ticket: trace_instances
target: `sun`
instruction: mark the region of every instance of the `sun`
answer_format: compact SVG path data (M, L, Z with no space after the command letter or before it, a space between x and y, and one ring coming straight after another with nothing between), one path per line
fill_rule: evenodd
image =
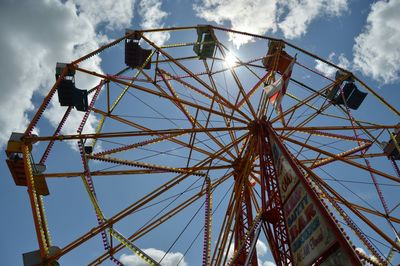
M225 57L225 62L228 67L231 68L237 65L238 62L236 57L232 52L228 52Z

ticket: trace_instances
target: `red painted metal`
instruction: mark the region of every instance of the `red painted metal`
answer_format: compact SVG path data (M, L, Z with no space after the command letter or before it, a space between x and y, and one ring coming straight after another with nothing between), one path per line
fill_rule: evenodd
M288 232L284 217L283 208L280 195L277 173L273 163L272 153L268 142L267 141L267 136L266 121L261 119L258 123L256 132L258 139L258 148L260 164L262 197L262 208L264 215L264 220L267 225L266 227L267 231L268 239L275 261L276 265L287 265L293 263L292 255L289 244Z
M351 264L348 265L362 265L362 264L354 250L343 234L326 208L320 200L316 193L309 182L307 181L294 158L287 149L276 134L269 123L265 121L263 128L267 136L271 149L273 149L271 142L275 143L278 147L282 154L286 159L290 167L299 180L294 186L302 185L306 191L308 195L316 206L318 210L324 218L325 222L328 226L330 231L334 234L336 241L335 239L334 245L339 245L338 248L332 248L333 246L317 257L313 263L319 263L325 260L339 250L339 247L343 251ZM288 237L289 242L291 252L293 252L293 244ZM277 170L275 177L279 174L279 170ZM287 265L288 263L283 262L283 265ZM281 250L280 246L276 247ZM292 264L295 264L294 260ZM295 190L293 188L292 192ZM269 154L273 154L272 152ZM272 157L273 159L277 159Z
M238 254L234 260L231 265L238 266L244 265L247 257L249 253L254 237L254 230L250 231L254 221L253 220L252 207L248 182L247 177L243 175L239 171L239 173L234 174L235 182L242 182L243 184L240 189L239 193L241 193L240 198L240 204L238 212L236 214L236 221L234 229L234 247ZM249 265L254 266L258 266L257 259L257 252L254 252L251 259ZM246 233L250 233L246 238ZM242 168L240 165L238 168ZM246 241L243 244L242 241Z
M65 123L72 109L72 107L71 106L67 108L67 109L58 126L53 134L54 137L58 136L60 134L61 130ZM41 159L39 164L45 164L46 161L50 153L55 141L55 139L51 139L49 143Z
M211 215L210 211L211 207L211 195L210 180L208 177L205 182L206 187L205 200L205 218L204 229L203 250L203 256L202 265L205 266L209 265L209 260L210 240L210 221Z
M392 158L391 161L392 164L394 169L395 169L396 172L398 177L400 177L400 170L395 160Z
M85 156L85 152L83 147L83 143L80 141L78 141L78 145L81 158L84 169L84 177L90 191L96 199L96 194L93 182L90 174L90 170ZM104 83L104 80L102 80L97 87L88 109L85 113L81 122L78 128L77 133L82 133L85 124L88 118L91 111ZM104 249L106 250L110 250L110 246L107 238L105 230L101 231L101 235ZM122 265L122 263L111 254L110 260L117 265ZM104 221L96 211L96 217L99 225L101 225Z

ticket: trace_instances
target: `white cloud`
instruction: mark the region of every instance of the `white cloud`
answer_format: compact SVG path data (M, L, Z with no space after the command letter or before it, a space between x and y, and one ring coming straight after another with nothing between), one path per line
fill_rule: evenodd
M103 26L110 30L119 30L130 25L133 17L133 10L136 0L108 1L97 2L86 0L71 0L67 1L49 0L25 1L0 1L0 54L1 58L0 87L2 95L0 99L0 146L4 145L8 139L12 131L24 131L29 121L27 113L39 107L33 105L32 98L34 94L46 95L55 80L54 76L56 62L70 62L96 49L109 39L97 31ZM168 14L161 10L161 1L153 0L142 0L139 7L142 20L141 27L146 28L163 27L162 21ZM55 94L44 115L53 127L57 126L66 108L59 106L57 94ZM63 133L71 134L76 132L84 113L73 110L64 128ZM76 73L76 86L81 89L89 89L98 84L99 80L87 75ZM81 63L80 66L101 73L101 58L97 55ZM85 132L94 131L97 120L95 116L91 115L86 123ZM155 34L151 36L157 43L162 44L169 38L169 34Z
M143 29L151 29L160 28L164 27L164 23L161 21L166 18L169 14L161 9L162 1L158 0L141 0L139 4L139 12L142 18L140 25ZM155 32L153 33L149 33L145 35L147 37L158 45L163 45L170 38L170 34L167 32Z
M113 4L109 1L92 6L91 1L65 1L50 0L26 1L0 1L0 8L0 54L1 58L0 87L2 95L0 99L0 146L4 145L12 131L23 131L28 123L27 113L35 109L32 103L32 97L35 93L46 94L54 82L54 76L56 62L70 62L96 49L108 39L104 36L96 32L96 27L103 22L109 27L121 27L129 24L132 17L132 6L135 1L126 2L124 7L121 3ZM59 106L56 94L44 116L48 119L53 126L57 126L65 109ZM77 74L76 79L77 88L89 89L96 85L99 81L87 76ZM75 132L83 114L73 110L64 132L69 133ZM101 72L100 64L101 60L99 56L95 56L80 65L95 71ZM87 129L93 129L96 118L90 117L87 124ZM79 11L75 4L80 3ZM122 9L131 9L121 13Z
M31 101L33 93L38 92L40 88L44 91L48 89L54 81L54 70L56 61L71 61L75 56L74 46L87 45L96 46L98 39L89 21L76 15L76 11L73 5L69 3L62 4L56 1L21 1L17 3L10 1L2 1L0 9L0 32L2 36L0 41L1 67L0 77L2 97L0 99L0 144L4 144L12 130L22 131L28 123L27 112L32 111L34 107Z
M310 23L316 18L321 17L325 15L332 16L339 16L343 12L347 10L347 0L289 0L283 3L283 10L287 11L287 15L279 22L279 27L282 31L285 37L291 39L301 36L305 34Z
M268 253L268 247L262 240L258 239L256 245L257 257L258 263L259 265L276 266L273 262L267 261L263 262L262 258ZM232 243L229 248L227 262L231 258L234 253L234 244ZM227 253L227 246L225 246L224 255L224 257ZM229 234L228 239L230 239L231 235L232 234ZM264 264L266 263L273 263L271 264Z
M261 258L268 253L269 248L268 247L263 241L259 240L257 240L256 248L258 257L258 261L260 266L276 266L276 264L274 262L267 260L263 262Z
M344 69L350 70L351 69L351 65L349 60L348 60L344 54L340 54L338 57L333 51L328 57L328 61L334 63L340 67ZM328 65L321 61L316 59L315 61L316 65L315 68L320 72L326 76L334 79L337 69Z
M59 105L57 97L54 97L51 103L44 114L44 117L48 119L53 126L58 125L67 108L68 107L63 107ZM81 122L85 112L72 111L69 116L67 121L63 127L61 134L76 134L78 128ZM82 133L91 133L95 132L95 127L98 123L97 117L90 115L87 120L86 124ZM72 146L76 148L76 142L69 142Z
M177 253L169 252L162 261L161 264L163 266L176 266L179 261L180 261L179 266L187 266L187 264L184 259L180 260L183 256L183 254L176 252ZM131 266L147 266L148 264L136 255L130 255L122 254L120 258L120 260L124 265ZM148 248L150 249L143 249L144 252L156 261L160 261L165 254L165 251L159 250L152 248Z
M197 5L193 5L196 15L208 21L220 24L229 23L232 29L258 34L264 34L268 32L275 32L278 28L281 29L286 38L295 38L305 34L310 23L315 19L326 15L331 16L338 16L347 10L347 0L293 0L279 1L273 0L269 1L257 0L203 0ZM236 34L230 34L230 40L238 47L252 40L252 37Z
M48 119L55 128L59 123L67 108L59 105L57 94L55 94L52 99L51 103L46 110L43 116ZM78 128L85 113L74 110L72 110L61 132L63 134L76 134ZM77 72L75 76L75 84L78 89L90 89L98 85L100 81L100 79ZM92 70L102 74L100 66L101 60L99 56L96 56L87 61L83 61L80 65L80 67ZM97 49L99 43L87 41L83 44L87 47L73 52L73 57L78 58L91 51ZM83 133L91 133L95 132L95 128L98 123L98 119L92 114L89 116L84 128ZM94 94L94 93L92 93L88 98L89 104ZM76 142L70 142L75 149L76 147Z
M259 257L263 257L268 252L268 248L265 243L260 240L257 240L256 246L257 254Z
M274 262L270 261L266 261L261 265L264 266L276 266L276 264Z
M277 28L276 23L276 17L277 5L276 0L269 1L259 0L204 0L197 5L193 5L196 15L208 21L216 22L218 24L222 24L226 21L229 23L232 29L258 34L263 34L269 31L275 32ZM237 34L230 34L230 38L237 47L248 42L252 39L251 37Z
M398 26L400 23L400 0L390 0L388 1L379 1L371 5L371 11L368 16L366 25L363 32L355 38L355 44L353 48L354 56L354 63L356 68L360 70L364 74L384 83L392 83L399 80L400 68L400 29Z
M76 5L78 7L78 11L83 13L81 14L86 17L95 25L102 23L104 23L108 29L121 29L129 26L133 17L133 8L136 0L118 0L120 1L110 0L95 1L89 0L72 0Z

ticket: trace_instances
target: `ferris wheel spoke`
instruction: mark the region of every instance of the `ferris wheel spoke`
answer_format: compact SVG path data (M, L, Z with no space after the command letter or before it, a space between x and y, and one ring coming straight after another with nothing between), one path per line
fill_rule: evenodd
M376 225L365 216L349 202L346 200L333 189L328 185L317 175L310 169L307 167L303 165L301 165L304 170L314 179L315 179L317 183L323 184L323 185L327 190L328 188L328 192L332 194L337 198L355 215L379 235L387 242L394 247L399 251L400 251L400 245L397 243L389 236L385 233Z
M205 176L205 174L203 173L198 172L192 168L180 168L170 167L162 165L158 165L154 164L140 162L136 161L124 160L116 158L108 157L102 157L92 156L88 155L87 158L91 159L96 160L113 163L130 166L142 168L147 168L154 171L154 173L161 171L169 172L174 173L178 173L189 174L197 176Z
M337 212L342 218L345 222L341 222L349 227L361 241L364 245L377 259L381 264L383 261L383 253L371 242L371 238L360 230L359 224L356 224L352 218L340 207L332 197L332 196L327 193L334 191L327 184L323 184L316 182L317 185L322 192L324 198L335 208ZM356 216L361 217L349 206L353 206L350 202L346 201L347 202L343 202L348 209L352 212L356 214ZM366 219L361 219L369 226L373 223ZM326 191L325 188L328 189L329 192ZM316 176L313 177L316 178Z
M192 123L193 127L204 128L194 117L189 114L187 110L183 104L181 104L180 100L176 94L175 90L173 88L169 82L165 79L165 77L161 71L160 74L163 78L164 82L170 91L174 96L176 98L176 102L179 106L182 112L187 116L188 120ZM206 133L220 148L224 147L224 144L222 143L210 133L206 132ZM233 158L234 158L234 155L229 151L227 151L227 154ZM211 112L208 111L208 115L209 113L206 124L206 127L209 120ZM210 109L210 111L213 107L211 103Z
M211 265L218 265L218 261L220 261L222 256L229 251L226 247L226 243L228 238L230 229L229 230L230 226L227 225L231 223L233 215L233 208L235 203L234 194L234 189L230 194L230 198L228 202L227 208L216 240L216 245L211 258Z
M252 106L251 102L251 98L261 85L268 80L270 80L272 71L267 71L267 74L263 75L262 77L257 74L252 68L260 68L265 69L258 65L252 64L263 59L262 57L245 62L241 61L238 57L234 56L235 61L236 59L235 65L227 67L224 71L234 70L242 66L257 78L257 82L246 94L244 90L244 95L242 99L235 106L240 110L244 103L249 104ZM222 42L217 42L217 46L223 56L222 60L226 62L226 55L225 51L231 52ZM259 108L262 101L259 101L258 109L262 109L266 107ZM261 117L259 114L254 117ZM237 76L235 72L233 73Z
M90 176L106 176L127 175L141 175L145 174L166 173L171 171L159 169L135 169L133 170L113 170L109 171L105 170L94 170L90 172ZM45 173L42 175L46 178L51 178L78 177L82 176L85 172L57 172L53 173ZM209 166L199 167L189 168L195 171L200 171L198 170L205 171L216 170L227 169L231 168L231 165L218 165L214 166ZM116 165L115 168L120 165Z
M41 255L41 264L47 264L78 252L77 247L86 242L91 249L96 245L88 240L101 234L105 248L89 265L100 265L108 259L121 266L122 254L129 249L155 264L163 264L171 252L182 255L178 263L196 264L198 258L205 265L257 265L257 240L268 242L271 251L268 255L277 265L329 263L341 255L353 265L369 262L373 265L393 263L393 255L400 252L398 212L400 205L395 193L400 184L396 150L388 153L387 144L397 144L399 125L394 122L400 114L396 107L348 71L283 40L207 25L144 30L127 30L125 35L61 68L57 65L55 82L28 126L21 140L23 175L13 177L16 183L26 179L28 188ZM53 195L64 184L72 185L87 175L91 179L83 188L92 193L80 193L94 208L101 221L90 230L81 223L79 228L88 231L62 248L59 253L47 252L51 244L48 228L57 228L57 224L47 224L42 196L36 191L43 180L48 182L53 194L43 199L54 200ZM125 45L125 66L118 72L119 64L102 64L104 73L83 62L121 42ZM284 76L295 56L297 61L280 106L275 106L263 87ZM57 90L60 106L69 106L66 113L52 131L46 128L55 121L43 119L52 109L47 107ZM349 83L363 86L373 97L367 97L368 106L354 104L347 87ZM225 41L239 37L251 38L258 47L244 47L235 56ZM86 168L76 164L76 150L64 165L63 152L77 140L80 144L80 154ZM161 261L156 261L138 247L145 244L152 248L165 251ZM316 63L324 63L338 72L334 80L316 70ZM103 86L103 93L98 86L80 90L84 85L75 73ZM83 115L78 134L66 133L69 125ZM151 33L169 33L171 38L159 46ZM69 104L63 92L71 80L73 84L71 91L82 94L72 96ZM19 158L8 149L8 164L17 164L12 170L18 169ZM132 200L122 197L116 202L115 197L133 189ZM317 216L310 217L305 208L318 208ZM45 133L40 136L31 134L37 125ZM314 240L319 236L325 244L314 248ZM369 106L380 107L376 114L369 115ZM162 231L163 242L150 241ZM85 122L88 131L95 127L94 133L81 133ZM295 180L291 189L285 188L287 179ZM362 253L354 247L366 248L367 254ZM338 100L338 87L342 93L343 101ZM311 233L311 222L319 228ZM82 100L85 108L80 106L75 96ZM99 197L94 196L94 184ZM111 218L106 216L111 207ZM48 171L42 169L45 161ZM360 97L367 94L360 90ZM234 63L228 60L232 54Z
M317 92L312 94L298 103L289 108L282 113L270 120L273 125L276 121L278 121L283 117L295 111L301 107L305 105L316 98L317 97L322 94L326 91L332 86L330 85L328 85Z
M386 157L387 155L383 153L371 153L367 154L349 155L346 156L347 159L351 160L356 159L367 158ZM313 164L311 163L319 164L319 163L324 161L325 160L330 160L335 158L329 157L324 157L322 158L318 158L300 159L299 161L304 164Z
M194 132L200 132L200 133L224 131L237 130L247 130L247 127L233 127L229 128L225 127L213 128L202 128L174 129L156 129L154 130L142 127L138 123L133 125L143 128L145 130L139 131L126 131L116 132L102 133L72 134L68 135L48 136L41 136L43 137L34 136L26 137L26 140L36 142L55 140L63 141L64 140L75 140L97 138L106 138L123 137L148 136L161 135L182 134Z
M165 75L172 78L175 81L181 84L185 87L195 92L200 95L205 97L218 103L220 106L221 111L223 111L222 108L235 109L237 113L238 113L244 118L248 121L251 121L251 118L246 115L248 114L246 114L239 109L236 109L236 106L226 100L220 100L222 99L221 95L218 91L214 85L211 86L212 90L210 95L201 90L195 86L186 82L180 78L174 76L166 71L167 70L160 69L161 72Z
M274 130L278 131L289 130L306 131L304 132L313 131L333 131L342 130L347 131L345 130L363 129L367 130L374 129L396 129L400 128L400 125L375 125L365 126L359 125L361 126L311 126L295 127L291 126L281 127L274 127Z
M93 109L94 113L104 114L108 117L109 117L116 120L117 121L122 123L133 127L143 131L146 132L152 132L159 131L163 134L166 130L164 129L152 130L146 127L132 121L122 118L121 116L109 114L101 110L94 108ZM193 129L195 128L181 129L175 129L173 130L178 130L174 132L178 132L182 134L187 132L190 133L194 131L198 132L217 131L241 130L243 130L247 128L245 127L209 127L207 128L202 128L204 129L199 128Z
M143 147L157 143L163 142L179 136L184 134L186 133L179 133L177 134L172 134L158 137L154 138L148 140L135 143L121 146L119 147L101 151L94 154L92 155L97 156L101 156L118 153L126 151L135 149L141 147Z
M160 171L166 171L178 173L189 173L195 175L199 175L204 176L204 173L197 173L197 171L201 169L208 170L224 169L231 166L203 166L201 167L195 166L187 168L180 168L158 165L136 161L130 161L116 158L108 157L110 156L105 157L92 155L87 155L87 158L92 159L103 161L125 165L137 167L148 168L154 171L153 173L156 173ZM230 149L239 142L243 140L247 136L242 136L241 138L220 149L218 152L214 153L213 158L219 158L214 156L217 154L221 154L225 152Z
M225 225L225 229L220 232L219 239L222 237L220 249L216 262L216 264L226 264L233 257L229 258L229 250L231 249L232 241L235 238L235 244L234 248L236 253L242 251L241 244L242 236L245 236L247 232L250 232L252 238L254 233L250 230L255 224L253 220L250 204L251 198L250 190L248 184L248 177L252 168L251 166L254 159L255 158L251 157L253 145L251 145L249 150L248 148L244 158L234 164L234 174L236 183L233 190L234 194L232 204L232 212L226 215L229 217ZM246 249L249 248L246 243ZM247 237L245 239L247 242ZM221 252L221 250L226 252Z
M209 85L199 78L192 72L187 68L179 62L177 61L171 56L159 47L144 36L142 36L143 40L147 42L148 44L152 46L164 56L170 60L177 66L182 70L189 75L200 84L209 91L215 94L218 98L219 99L227 103L228 104L230 104L229 101L212 89Z
M283 136L281 138L297 145L303 146L309 149L328 156L353 166L357 167L366 171L372 172L381 176L389 179L396 182L400 182L400 178L393 176L376 169L365 166L361 164L336 155L330 152L316 148L312 146L293 139Z
M152 193L148 194L138 201L121 211L98 226L93 228L85 234L80 237L67 245L63 248L56 254L48 258L49 262L57 259L64 255L78 246L82 244L101 232L105 229L111 226L119 221L128 215L135 211L158 195L163 193L186 178L189 175L184 175L169 181L162 186L152 192Z
M101 114L105 114L109 117L141 130L142 133L137 133L140 134L145 135L145 132L149 132L148 134L149 136L154 135L158 135L169 134L164 130L150 130L150 129L125 119L112 115L108 115L103 111L96 109L92 109L96 112ZM229 131L227 132L242 130L246 130L248 127L226 127L222 128L197 128L177 130L171 130L170 135L175 133L178 135L186 134L196 132L203 133L211 131ZM196 151L207 155L211 155L211 153L188 143L186 143L175 138L170 138L172 139L167 139L170 141L185 147L189 147L191 149L196 150ZM220 159L227 161L225 157Z
M318 117L319 113L324 111L332 105L329 102L327 105L321 106L320 110L315 112L311 115L298 124L293 127L298 128L300 128L312 121L314 119ZM284 135L287 137L291 136L295 131L296 130L293 130L288 132Z
M390 221L395 223L400 224L400 219L393 216L389 216L386 214L382 212L380 212L374 209L368 208L357 204L347 201L346 203L351 205L354 208L361 211L372 214L379 217L384 218ZM340 199L334 196L333 195L332 199L339 203L343 205L345 205L345 203ZM327 183L323 183L324 187L328 187L329 186ZM323 195L320 195L325 198L327 198ZM332 188L328 189L331 190L332 190Z
M340 120L347 121L348 121L348 118L346 113L343 115L334 114L326 112L329 109L326 109L322 110L316 107L311 103L308 103L308 101L304 103L302 102L306 100L303 100L288 92L284 95L286 95L300 104L297 108L294 109L289 112L285 112L285 113L283 117L288 115L293 116L294 114L300 107L305 106L317 112L321 115ZM358 120L358 122L367 123L365 124L370 124L369 122L365 121ZM321 92L317 92L318 95ZM341 107L340 110L344 110Z
M356 76L354 76L355 80L361 84L361 85L375 96L380 101L393 112L398 116L400 116L400 112L390 104L381 96L378 94L371 88Z
M346 201L347 203L352 205L353 207L362 211L368 212L384 218L388 218L392 221L398 223L400 219L394 218L396 217L389 216L390 212L388 213L384 209L385 213L380 212L364 199L359 196L353 192L354 196L355 195L369 207L365 207L351 202L350 201ZM333 178L323 178L324 182L320 182L321 184L322 185L330 191L334 191L334 189L326 182L324 181L334 181L338 183L348 190L352 192L352 190L344 185L343 183L363 184L370 185L374 185L374 183L370 182L355 181L349 180L338 179L329 174L324 170L322 171L328 174L328 175L332 177ZM342 200L335 196L335 195L328 197L323 193L319 192L319 196L328 200L334 200L339 203L344 204ZM315 174L315 177L319 178L318 179L318 180L322 180L322 178ZM393 186L393 184L379 184L382 185ZM300 160L300 165L304 165L303 164ZM310 163L313 160L309 160ZM311 170L311 167L307 168Z
M303 114L308 110L310 109L321 115L325 112L327 108L322 108L327 105L331 104L325 99L320 107L313 106L318 102L319 98L315 99L312 96L313 94L310 95L310 100L304 99L306 100L303 100L295 95L288 92L287 91L287 95L291 98L298 102L298 106L296 107L288 113L282 116L281 116L280 121L284 121L285 116L286 117L289 113L290 115L286 122L284 122L281 124L288 126L294 115L300 108L304 107ZM303 88L305 88L320 96L326 91L326 87L319 91L315 90L308 86L292 78L290 78L291 81ZM331 84L332 85L328 85L328 88L333 85ZM283 113L281 109L280 111L281 114ZM312 103L311 100L315 100Z
M351 155L360 151L363 151L371 146L371 143L366 143L362 145L361 145L344 152L337 154L336 153L336 157L340 157L346 159L350 159L349 155ZM310 167L312 169L337 161L337 159L333 157L328 157L324 158L320 158L315 160Z
M293 94L289 92L288 92L284 95L286 95L292 99L299 103L302 103L303 101L302 99ZM319 108L315 107L312 103L306 102L305 101L304 105L309 108L315 111L319 111ZM294 115L294 113L299 109L294 109L294 110L286 114L285 116L289 114L292 116ZM321 113L322 115L322 112Z
M339 141L348 141L357 142L360 146L361 144L362 143L367 143L372 144L373 142L368 139L346 135L334 133L329 133L324 131L318 130L304 130L304 128L300 127L297 128L292 126L290 130L294 130L297 132L306 133L310 135L308 136L315 136L324 137L332 139L335 139Z
M113 216L98 226L93 228L88 232L72 242L63 248L56 254L48 258L49 262L57 259L64 255L78 246L82 244L101 232L105 229L112 226L116 223L122 219L140 208L152 200L156 197L162 194L178 184L191 175L188 174L184 174L176 177L168 181L154 190L137 201ZM215 158L216 153L213 157L207 158L201 163L198 165L207 164Z
M90 172L91 177L92 176L110 176L114 177L118 175L139 175L148 174L163 173L167 173L172 171L160 169L156 170L157 169L135 169L133 170L114 170L108 171L104 170L98 171L100 170L94 170ZM85 172L61 172L59 173L43 173L44 177L49 178L54 178L73 177L78 177L82 176ZM120 166L121 165L116 165L112 167Z
M203 60L203 63L205 67L211 86L215 92L217 89L216 83L211 73L210 74L210 69L208 65L206 60ZM218 105L221 112L226 113L226 111L224 107L220 102L216 102ZM236 138L235 132L234 131L230 131L230 137L231 141L234 141ZM226 117L223 117L225 123L228 127L231 123L231 119L227 119ZM240 153L239 152L238 146L236 144L234 147L236 154ZM207 124L211 116L210 112L207 118ZM213 97L212 100L212 105L214 104L215 100L216 97ZM232 108L232 115L234 111ZM243 113L239 110L240 112L237 113ZM234 110L238 111L237 109Z
M191 206L195 202L200 199L203 198L206 193L206 188L203 188L202 190L172 209L167 212L166 214L159 218L155 219L127 238L130 241L136 241L148 233L157 228L169 220L173 218L182 211ZM229 179L232 173L228 173L222 176L216 180L213 181L211 185L211 190L214 191L218 186L222 184ZM106 252L101 255L87 265L97 265L103 262L111 256L110 252ZM116 253L123 249L125 245L119 244L113 248L113 252ZM180 194L176 194L179 196Z
M84 73L96 76L101 78L105 80L109 80L129 87L129 89L135 89L141 91L169 100L174 100L173 96L166 95L162 93L143 86L137 85L131 82L132 83L124 82L126 81L116 79L112 77L97 73L98 72L89 71L85 69L77 67L76 70L80 71ZM228 117L227 115L219 111L215 110L210 110L205 107L202 106L189 101L183 100L181 100L181 102L189 106L213 113L214 114L221 116ZM235 121L243 123L247 123L247 121L237 117L230 117Z
M122 98L125 94L129 88L128 84L125 87L122 91L113 102L114 103L111 103L110 96L110 85L111 81L109 80L104 80L102 81L106 84L107 104L107 114L111 114L117 106ZM95 133L99 133L103 127L106 117L103 113L97 125ZM131 85L137 77L140 74L141 70L140 68L135 74L133 78L130 83ZM128 67L115 74L118 76L124 73L128 70L129 70L129 67ZM96 139L93 139L91 143L91 147L95 147L96 143Z
M240 102L238 101L241 93L244 100L252 115L253 119L257 119L257 115L249 99L249 98L244 90L243 86L241 83L239 78L236 73L234 68L229 68L230 72L239 90L239 92L235 102L236 107ZM220 45L218 41L217 40L216 44L218 48L224 59L225 61L226 59L226 54L224 50ZM215 35L212 37L216 38Z
M190 123L194 126L196 123L195 119L193 117L188 111L186 107L182 104L181 100L178 96L175 90L170 83L166 78L164 74L158 69L157 70L159 74L162 78L164 83L172 95L173 99L171 100L180 110L187 118ZM156 84L156 87L163 93L167 94L160 86Z
M142 237L149 232L154 229L158 227L165 222L172 218L177 214L183 210L188 207L196 201L204 196L207 192L207 188L203 188L202 190L176 207L169 211L161 217L156 219L153 219L154 221L141 228L141 229L129 237L128 240L135 241ZM212 182L210 189L213 191L220 185L227 180L233 173L228 173L223 176ZM108 258L109 254L105 253L94 261L96 264L103 261ZM114 248L114 252L118 252L124 246L119 245ZM92 263L88 265L91 265L93 262Z

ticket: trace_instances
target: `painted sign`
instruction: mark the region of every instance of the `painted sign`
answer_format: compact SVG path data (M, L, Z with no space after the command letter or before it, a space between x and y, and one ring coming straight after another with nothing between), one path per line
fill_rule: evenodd
M271 136L270 139L275 169L278 176L279 187L289 238L290 247L292 252L294 265L310 265L323 254L329 255L325 261L326 265L331 265L330 261L335 262L346 261L348 266L350 261L341 246L337 245L338 241L332 230L332 226L326 219L318 206L320 203L315 200L305 186L294 169L289 162L289 158L286 157L277 143L274 139L275 136ZM340 254L341 258L337 258Z
M302 183L298 182L292 193L284 204L284 212L286 219L294 262L295 265L309 265L325 251L331 247L336 241L335 237L316 205L310 197L304 187Z

